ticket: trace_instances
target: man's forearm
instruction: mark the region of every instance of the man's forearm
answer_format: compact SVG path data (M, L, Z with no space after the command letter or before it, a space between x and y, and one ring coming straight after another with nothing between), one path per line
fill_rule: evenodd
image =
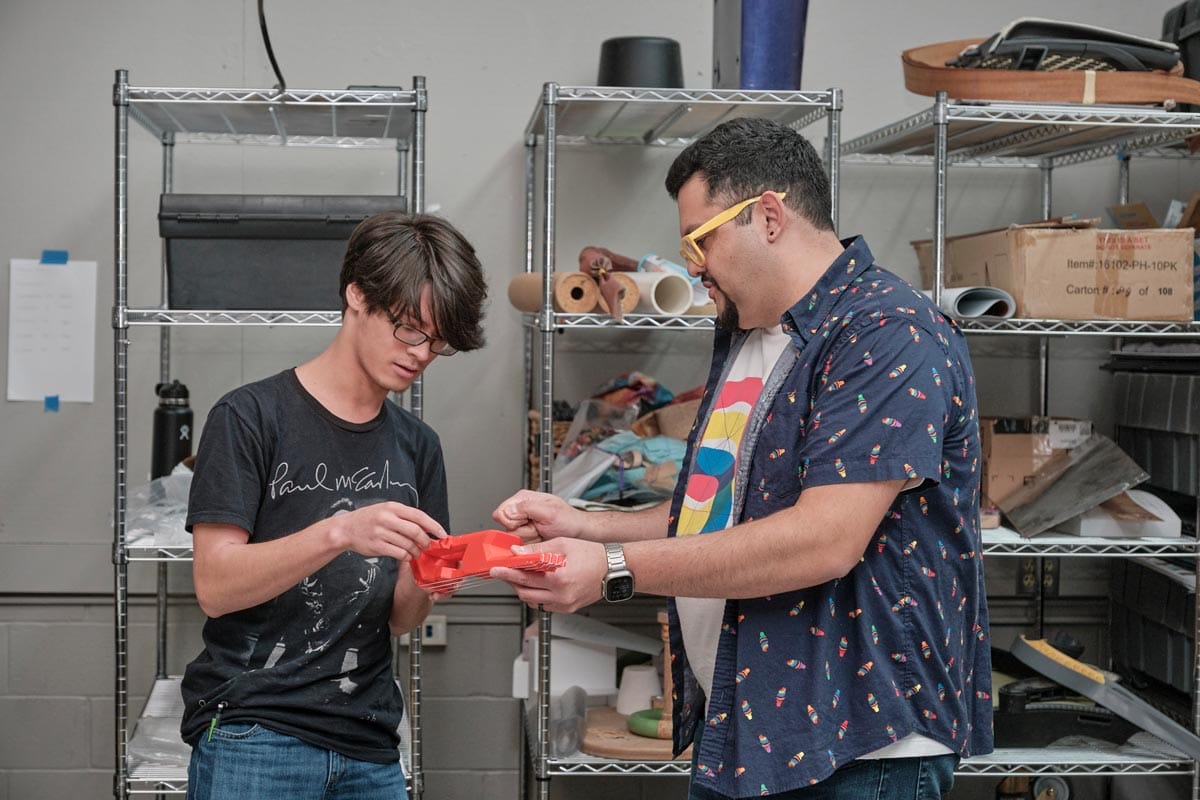
M625 548L626 559L641 592L669 596L737 598L759 597L817 585L847 574L860 560L880 522L905 481L820 486L805 490L797 505L723 531L659 541L634 542Z
M417 585L412 575L411 568L406 562L399 566L400 570L393 595L393 603L389 624L392 634L398 636L415 628L423 622L432 607L432 597Z
M584 522L578 538L603 543L640 541L665 538L667 534L670 501L666 501L655 507L634 512L584 512Z
M327 519L289 536L267 542L251 543L232 539L224 526L216 526L212 531L201 529L196 532L196 547L194 568L197 596L204 611L211 618L256 606L275 598L328 563L345 549L339 542Z

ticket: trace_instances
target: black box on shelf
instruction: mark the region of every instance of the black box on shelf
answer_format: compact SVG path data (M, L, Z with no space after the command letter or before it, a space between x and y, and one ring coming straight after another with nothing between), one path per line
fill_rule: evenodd
M160 204L159 231L166 244L168 303L172 309L245 310L341 310L338 283L345 243L354 228L367 217L383 211L406 208L406 197L383 195L272 195L162 194Z
M1148 559L1156 568L1131 559L1114 559L1111 564L1110 593L1112 620L1112 652L1114 664L1118 669L1132 669L1190 695L1194 681L1193 668L1195 605L1194 592L1185 583L1194 575L1189 568L1179 567L1157 559Z

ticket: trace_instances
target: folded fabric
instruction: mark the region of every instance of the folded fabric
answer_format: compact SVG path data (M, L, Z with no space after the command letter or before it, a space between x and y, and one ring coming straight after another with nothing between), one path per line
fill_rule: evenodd
M996 287L984 286L944 287L941 298L940 308L952 317L961 318L976 318L981 317L1010 318L1015 314L1016 308L1015 300L1010 293ZM932 292L927 290L923 292L932 299Z
M601 473L579 496L586 500L604 501L619 498L626 501L668 497L674 487L674 480L664 481L663 474L677 475L686 450L685 442L665 436L641 438L629 431L623 431L595 445L593 449L613 454L616 462Z

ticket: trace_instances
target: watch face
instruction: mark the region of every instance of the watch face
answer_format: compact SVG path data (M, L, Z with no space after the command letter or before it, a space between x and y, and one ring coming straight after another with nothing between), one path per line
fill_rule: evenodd
M609 602L618 602L630 599L634 593L634 581L632 575L622 575L618 574L608 578L605 583L605 599Z

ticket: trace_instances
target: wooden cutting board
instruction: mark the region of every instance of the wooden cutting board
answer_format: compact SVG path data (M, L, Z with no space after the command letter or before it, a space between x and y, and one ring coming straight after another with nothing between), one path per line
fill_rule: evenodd
M610 706L588 708L584 735L580 747L581 752L590 755L609 758L640 760L672 760L672 740L643 737L629 731L626 725L626 718ZM675 760L691 760L690 747Z

